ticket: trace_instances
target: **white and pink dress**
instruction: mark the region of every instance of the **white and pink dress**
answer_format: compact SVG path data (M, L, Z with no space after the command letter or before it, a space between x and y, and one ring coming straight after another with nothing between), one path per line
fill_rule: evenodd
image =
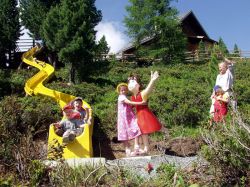
M117 123L118 135L118 140L121 141L125 141L133 139L136 137L141 135L141 132L139 127L137 121L136 117L131 105L125 103L124 101L126 98L126 96L124 95L119 95L118 100L118 119Z

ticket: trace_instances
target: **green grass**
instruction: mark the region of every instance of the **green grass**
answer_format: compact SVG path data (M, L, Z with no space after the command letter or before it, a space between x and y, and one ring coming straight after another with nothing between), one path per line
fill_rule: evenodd
M171 138L184 137L189 137L196 138L200 136L200 129L196 127L185 126L181 125L182 126L174 126L170 129L169 130L170 136Z

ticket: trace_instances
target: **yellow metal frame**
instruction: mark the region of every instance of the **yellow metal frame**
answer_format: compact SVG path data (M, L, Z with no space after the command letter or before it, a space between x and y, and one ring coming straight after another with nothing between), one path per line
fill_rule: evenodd
M50 77L54 75L54 67L44 62L35 60L33 56L37 48L33 48L22 55L22 61L31 66L38 68L40 71L28 80L27 81L24 88L25 92L29 95L41 95L50 97L56 100L60 106L62 108L71 101L75 98L75 96L67 94L54 90L45 87L43 84L50 79ZM93 124L93 120L91 125L85 125L84 132L73 141L66 146L63 151L63 158L67 159L70 158L89 158L93 156L92 140ZM58 143L62 144L62 137L56 135L54 129L53 125L50 125L49 131L48 146L49 147L53 146L55 139ZM91 109L90 105L83 100L83 104ZM91 111L90 116L93 119L92 115ZM50 155L47 156L50 157Z

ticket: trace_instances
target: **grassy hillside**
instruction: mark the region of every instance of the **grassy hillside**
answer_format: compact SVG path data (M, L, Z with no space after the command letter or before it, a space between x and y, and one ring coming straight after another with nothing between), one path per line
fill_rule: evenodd
M68 86L67 79L66 69L61 69L56 72L56 77L45 85L49 88L74 95L83 97L93 108L95 122L94 123L94 139L101 141L105 139L111 139L116 136L117 94L114 90L119 83L127 81L127 77L132 73L140 74L143 85L146 86L150 78L150 70L159 71L160 77L157 81L153 92L150 97L149 106L159 119L165 128L167 128L171 138L183 136L188 137L201 137L200 129L205 132L208 125L208 113L211 102L210 97L214 83L210 81L215 80L215 76L211 71L211 65L209 62L196 64L186 64L156 65L145 67L138 67L134 64L111 61L97 62L89 67L89 75L86 74L86 81L79 84ZM52 99L41 97L26 97L23 89L25 81L37 71L33 70L10 71L0 71L0 95L1 99L0 108L0 139L1 143L0 160L0 164L5 172L15 171L11 173L14 177L18 173L23 180L29 180L33 173L27 173L29 167L33 164L32 160L40 159L43 160L47 155L33 151L40 148L36 144L32 143L33 140L42 139L46 141L49 124L56 121L60 120L61 112L59 107ZM250 114L250 71L250 62L243 60L236 63L235 75L236 79L234 87L238 102L239 110L245 122L249 124ZM16 147L20 147L21 161L13 151ZM163 137L162 133L153 134L155 140L159 140ZM13 163L27 166L18 170ZM232 120L229 114L228 121ZM4 176L3 181L7 181Z

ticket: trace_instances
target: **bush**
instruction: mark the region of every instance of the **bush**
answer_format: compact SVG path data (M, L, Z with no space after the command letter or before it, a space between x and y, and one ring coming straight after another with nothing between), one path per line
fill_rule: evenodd
M13 93L20 95L24 95L24 90L25 82L35 74L39 71L35 68L30 68L32 69L23 69L16 71L12 71L10 75L10 81L12 92Z
M12 187L14 183L13 181L14 181L12 176L4 178L1 176L0 181L0 186L3 187Z
M3 99L0 104L0 140L1 144L0 159L4 162L8 164L12 163L16 158L14 151L17 147L26 147L22 145L22 138L26 137L28 140L33 138L38 137L46 138L45 133L47 134L50 124L60 119L60 111L59 106L54 106L54 100L52 104L50 99L46 98L34 97L29 97L19 98L15 96L8 96ZM28 141L24 143L28 143Z
M0 99L1 99L6 95L10 95L11 93L11 87L9 81L9 76L7 72L3 70L0 69Z
M30 165L29 171L30 173L30 181L32 186L39 186L42 184L40 184L44 179L45 178L47 177L46 166L38 160L33 160Z
M65 82L55 82L47 84L45 86L51 89L64 93L72 95L81 97L88 103L92 106L95 103L99 101L103 94L109 90L110 90L110 86L103 87L99 87L99 86L92 83L83 82L79 84L73 85L69 85Z
M208 74L204 74L204 70L206 67L206 65L181 65L172 65L167 68L159 67L154 67L154 70L158 70L160 74L159 80L157 80L154 90L150 97L149 101L149 105L152 111L157 115L160 120L166 127L170 127L174 125L190 125L195 126L197 125L206 119L208 112L207 113L210 103L210 99L209 99L211 92L206 81ZM143 68L139 69L139 74L142 75L142 81L144 85L148 84L150 77L150 72L149 68L141 69ZM197 81L199 83L197 86Z
M94 167L89 165L82 166L76 167L73 168L68 166L67 164L63 163L52 169L49 176L50 185L53 186L139 186L142 181L138 176L133 175L128 171L122 168L118 167L111 167L95 165Z
M98 119L94 121L98 121L100 123L98 125L101 130L101 132L103 132L110 137L112 137L116 135L116 131L117 115L117 100L118 96L116 92L112 89L113 90L109 91L102 96L101 96L99 101L97 102L99 103L94 104L94 112L96 117L94 118L98 118Z
M15 71L11 70L7 69L9 70L0 70L0 99L1 99L5 96L13 94L18 95L24 95L24 90L25 82L26 82L28 78L32 77L32 75L38 71L34 69L26 70L21 70Z
M170 164L161 164L157 169L158 176L151 182L152 187L153 186L185 186L185 185L181 172L177 170L175 166ZM175 180L176 177L176 182Z
M247 172L249 172L250 155L249 152L250 146L249 125L244 123L236 113L237 117L233 121L235 123L224 125L217 125L215 131L203 132L204 141L209 145L203 147L202 152L204 157L209 161L210 161L213 167L216 167L217 171L216 175L220 175L219 179L221 184L228 185L241 184L241 177L247 177Z

